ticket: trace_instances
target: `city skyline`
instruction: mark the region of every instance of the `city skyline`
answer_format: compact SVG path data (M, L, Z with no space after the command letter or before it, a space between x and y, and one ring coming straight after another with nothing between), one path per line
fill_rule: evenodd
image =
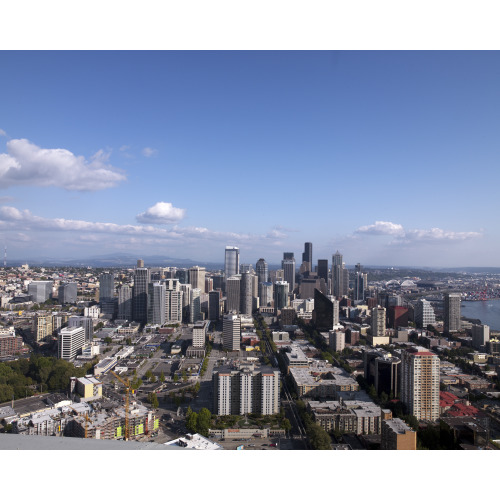
M224 246L239 247L241 263L255 263L260 258L276 264L287 251L300 256L307 241L314 246L313 266L339 251L349 264L410 266L496 266L500 237L492 208L498 171L499 93L498 52L346 52L342 51L306 52L1 52L2 65L11 77L0 82L2 114L0 126L0 245L8 247L9 259L84 257L122 252L144 255L160 254L197 261L223 262Z

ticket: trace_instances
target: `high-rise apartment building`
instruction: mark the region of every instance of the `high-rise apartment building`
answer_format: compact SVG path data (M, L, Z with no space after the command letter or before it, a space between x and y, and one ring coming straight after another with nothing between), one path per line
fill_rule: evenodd
M264 366L257 368L253 364L239 369L232 369L228 367L223 367L214 372L212 377L214 399L213 404L215 415L244 415L252 413L258 413L262 415L271 415L279 413L280 401L279 397L280 389L280 370Z
M329 332L329 347L337 352L342 352L345 347L345 332L340 330L333 330Z
M223 348L232 351L240 351L241 331L241 320L239 316L232 314L228 314L223 317Z
M414 316L415 322L417 327L422 328L426 328L430 325L435 325L436 321L434 310L431 304L427 300L423 299L419 299L415 305L414 310Z
M132 288L128 285L122 285L117 288L118 296L118 319L121 320L132 321Z
M461 328L461 298L460 294L456 293L449 293L444 295L444 332L447 333L459 331Z
M427 351L423 351L415 349L409 349L402 352L401 365L401 399L407 406L408 412L420 420L425 420L434 421L438 420L440 412L439 400L440 380L440 361L437 355Z
M32 337L35 342L47 341L51 339L53 332L53 322L51 314L36 314L33 318L32 329Z
M67 304L65 303L75 304L77 301L77 283L73 282L64 282L59 285L58 294L58 300L60 304Z
M182 286L178 279L168 279L164 281L166 287L165 296L165 321L169 323L182 323L183 307L183 292L181 289Z
M473 324L471 329L472 341L472 346L477 349L478 349L486 345L486 342L489 342L490 338L490 327L487 325L477 324Z
M58 336L58 354L59 358L69 361L74 360L78 354L81 354L82 349L85 344L85 332L84 328L75 326L76 327L68 327L61 330Z
M262 258L261 258L257 261L256 266L256 273L258 277L258 280L259 284L263 282L268 282L269 280L268 265L266 261Z
M75 327L82 327L85 332L85 343L91 343L93 339L93 333L94 331L92 318L83 316L70 316L68 319L68 328Z
M150 273L148 268L141 267L137 267L134 274L133 303L133 320L144 324L147 322L148 304L148 288L150 281Z
M42 303L46 301L50 298L50 294L52 293L53 281L33 281L28 284L28 294L33 302L38 303Z
M199 321L193 325L193 340L192 345L196 348L204 348L205 344L206 334L208 330L208 321Z
M386 309L382 307L378 306L373 308L371 312L371 336L374 337L385 336L386 328Z
M226 246L225 251L225 266L224 270L225 274L225 278L226 280L231 277L239 273L239 265L240 253L238 247Z

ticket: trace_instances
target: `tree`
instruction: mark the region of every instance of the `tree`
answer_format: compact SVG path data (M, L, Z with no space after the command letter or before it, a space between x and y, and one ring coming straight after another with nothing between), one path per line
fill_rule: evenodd
M165 381L165 376L163 371L161 371L159 378L160 382L164 383Z
M206 408L202 408L198 413L197 422L197 432L205 436L209 435L208 434L208 429L210 428L211 420L212 416L210 411Z
M290 431L292 427L290 422L288 418L284 418L282 422L282 427L287 433L290 432Z
M152 392L148 394L148 401L152 406L155 410L156 409L159 407L159 403L157 395L155 392Z
M193 388L193 390L192 390L195 395L197 395L199 391L201 386L200 387L200 382L198 381Z
M179 378L178 374L176 373L175 372L173 379L173 380L175 383L178 382Z
M126 339L126 345L130 346L132 343L132 341L130 337Z
M108 336L104 338L104 342L108 345L112 343L112 338Z
M186 426L188 430L192 433L197 433L198 431L198 414L195 412L191 411L187 417L186 420Z
M149 369L148 369L145 374L145 376L147 379L151 379L151 378L153 375L152 371Z

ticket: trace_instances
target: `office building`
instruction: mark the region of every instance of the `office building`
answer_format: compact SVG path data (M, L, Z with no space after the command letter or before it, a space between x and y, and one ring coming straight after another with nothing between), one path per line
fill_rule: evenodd
M59 285L58 294L58 300L60 304L76 304L77 300L77 283L73 282L64 282Z
M401 367L401 361L399 358L389 355L382 355L374 358L374 385L376 390L379 395L383 392L390 397L395 397L399 394L400 388L399 384Z
M59 358L69 361L74 360L78 354L81 354L83 346L85 345L85 332L84 328L75 326L76 327L68 327L61 330L58 336L58 354Z
M206 335L208 330L209 322L207 321L199 321L193 325L193 337L192 346L195 348L205 348L205 343Z
M267 307L271 306L273 299L273 284L270 282L261 282L259 285L259 303L261 307Z
M213 290L213 281L211 277L207 277L206 275L205 280L205 293L208 293Z
M190 323L195 323L202 320L201 307L201 289L197 288L192 288L190 294L191 295L190 300L190 304L189 309L190 313L189 320Z
M239 265L240 253L238 247L226 246L225 251L225 266L224 271L226 280L231 277L239 273Z
M280 370L264 366L258 368L252 365L248 365L235 370L228 367L223 367L214 371L212 380L214 399L213 403L214 413L218 415L246 415L252 413L264 415L271 415L279 413L280 405Z
M241 275L237 274L227 278L226 283L226 294L227 298L226 303L226 308L227 312L232 312L230 311L239 312L240 310L240 289Z
M283 308L288 306L289 284L285 281L280 281L275 283L274 288L274 302L275 314L277 314L277 311Z
M53 285L53 281L33 281L28 284L28 294L33 302L38 303L43 303L49 299L52 292Z
M99 300L101 301L112 300L114 296L114 274L107 272L100 275L99 280Z
M485 346L488 341L489 343L490 337L490 327L487 325L477 324L473 324L471 329L472 341L472 346L477 349Z
M85 332L85 343L87 344L92 342L94 329L93 322L92 318L83 316L70 316L68 319L68 328L75 327L82 327Z
M356 301L360 301L364 300L364 295L367 288L367 274L362 272L362 267L359 262L355 267L354 283L353 298Z
M252 275L248 272L244 272L241 274L240 287L240 313L246 315L251 315L253 307L253 286Z
M407 307L399 306L389 306L387 313L387 319L389 328L397 329L400 327L408 327L409 316L408 312L409 312Z
M296 263L292 253L284 253L284 258L282 262L283 275L284 277L283 281L287 282L289 286L289 293L291 294L295 289L295 283ZM289 258L285 258L286 255Z
M206 271L204 267L194 266L189 269L189 282L193 288L197 288L201 291L205 291L205 273Z
M132 288L128 285L122 285L118 287L118 320L132 321Z
M317 272L318 278L323 279L327 285L328 281L328 260L326 259L319 259L318 262L317 268Z
M434 310L431 304L427 300L423 299L419 299L415 305L414 310L414 316L415 322L417 327L426 329L430 325L436 325L436 320Z
M312 243L307 241L304 245L304 251L302 255L302 261L303 263L308 262L309 264L309 270L312 271L312 261L313 263L312 256Z
M140 268L144 268L144 260L142 259L138 259L137 262L137 266L135 267Z
M332 278L331 282L332 284L332 295L338 298L342 297L347 295L348 287L348 271L345 266L342 260L343 256L337 251L332 257Z
M240 351L241 327L241 320L239 316L233 314L229 314L223 317L223 348L232 351Z
M144 324L147 322L148 304L148 288L150 281L150 273L148 268L138 267L134 273L133 304L133 320Z
M266 261L262 258L261 258L257 261L256 266L256 273L258 277L258 283L267 282L269 281L268 265Z
M149 324L162 326L165 322L166 289L165 284L157 281L148 284L148 311L147 320Z
M456 332L461 329L461 298L460 294L456 293L448 293L444 295L444 333Z
M328 297L321 293L318 289L314 289L314 308L312 316L316 328L320 331L331 331L339 322L339 302L332 297L333 296Z
M51 340L53 332L53 322L51 314L37 314L33 317L32 330L32 335L33 341L38 342L48 341Z
M413 349L409 349L402 352L401 365L401 399L406 405L409 413L420 420L436 421L439 417L440 411L439 401L440 379L440 361L438 356L430 352Z
M376 337L385 336L386 330L386 309L382 307L378 306L373 308L371 312L371 336Z
M175 275L176 279L178 279L180 284L188 284L189 282L189 273L187 269L180 269L176 270Z
M216 290L209 291L209 293L208 319L211 321L218 321L220 317L220 304L221 296L220 291Z

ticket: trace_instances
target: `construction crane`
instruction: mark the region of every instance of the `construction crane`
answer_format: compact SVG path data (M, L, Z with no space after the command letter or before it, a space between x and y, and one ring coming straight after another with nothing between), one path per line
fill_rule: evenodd
M112 370L111 369L111 373L124 385L126 390L125 409L125 434L124 439L129 441L129 398L130 386L130 382L127 378L126 380L122 379L119 375Z

